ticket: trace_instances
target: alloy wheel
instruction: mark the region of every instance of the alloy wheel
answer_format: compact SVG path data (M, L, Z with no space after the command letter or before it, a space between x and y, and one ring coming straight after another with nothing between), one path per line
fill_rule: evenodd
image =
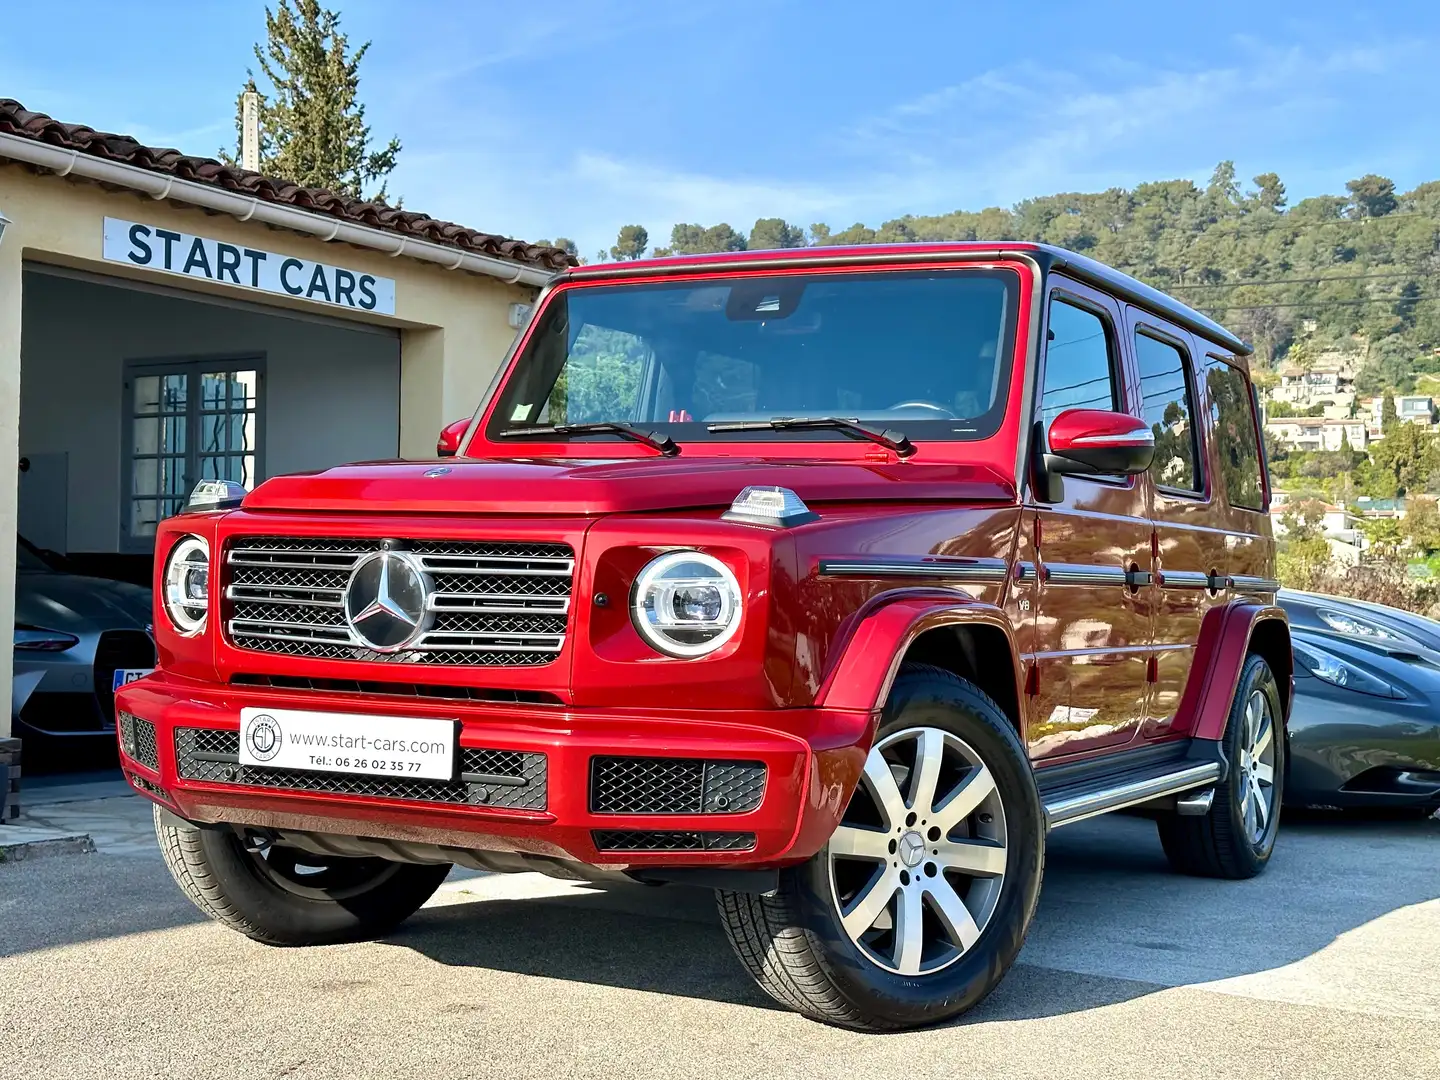
M953 963L973 947L995 912L1005 877L1008 853L1005 811L993 776L979 754L957 735L934 728L918 726L889 735L870 749L862 780L827 848L832 892L846 935L873 963L894 973L911 976L930 974Z
M1251 844L1262 843L1274 810L1274 776L1276 749L1274 742L1274 720L1269 699L1263 692L1255 690L1247 701L1239 762L1239 794L1245 828Z

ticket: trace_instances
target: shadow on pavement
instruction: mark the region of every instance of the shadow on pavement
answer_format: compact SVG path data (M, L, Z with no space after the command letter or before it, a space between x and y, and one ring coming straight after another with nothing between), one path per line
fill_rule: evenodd
M1440 822L1298 821L1285 831L1269 872L1247 882L1215 881L1176 876L1166 865L1151 822L1136 818L1111 818L1065 828L1052 836L1040 908L1019 964L991 998L960 1022L969 1024L1057 1016L1132 1000L1160 989L1266 971L1308 958L1357 927L1440 895L1434 852L1440 849ZM476 884L474 903L450 889L440 902L421 911L386 941L444 964L766 1008L778 1008L749 979L730 949L708 893L676 886L557 887L556 894L510 900L493 882ZM179 894L160 860L90 855L0 866L0 956L200 923L203 917ZM229 931L217 929L196 940L197 947L222 953L237 946Z
M648 911L616 910L613 902L630 900L631 888L621 885L613 889L579 890L560 896L521 900L492 900L424 909L386 941L412 949L445 965L486 968L527 975L778 1009L746 976L714 916L707 923L665 915L666 897L641 897L639 885L633 891ZM683 894L675 898L688 909L697 897ZM682 887L664 887L655 893L692 892Z
M1150 822L1137 818L1113 818L1063 829L1052 836L1040 909L1019 963L995 993L961 1023L1027 1019L1059 1015L1126 1001L1169 987L1259 973L1300 961L1331 945L1338 936L1399 909L1440 896L1440 880L1420 857L1440 839L1440 823L1386 820L1295 824L1269 872L1246 882L1185 878L1169 870ZM778 1007L752 985L735 959L706 895L678 887L655 888L592 888L537 900L487 900L425 910L389 941L448 964L767 1007Z
M426 909L386 942L414 950L439 963L778 1010L782 1008L754 985L735 957L716 917L707 922L666 917L664 900L625 896L633 890L620 886L534 900L494 900ZM1155 984L1044 969L1019 963L994 994L959 1023L1010 1021L1057 1015L1127 1001L1161 989ZM649 911L619 910L613 905L633 899L646 905ZM692 907L691 896L681 896L681 905ZM690 893L678 887L667 887L663 892Z
M161 861L94 854L53 856L0 867L0 957L95 940L159 930L205 921L203 916L179 891Z

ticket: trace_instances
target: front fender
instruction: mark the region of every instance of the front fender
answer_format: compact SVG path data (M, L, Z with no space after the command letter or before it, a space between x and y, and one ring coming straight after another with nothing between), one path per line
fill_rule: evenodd
M984 626L1003 633L1012 657L1017 656L1013 629L1005 613L998 607L949 590L900 589L877 595L855 616L843 634L817 696L817 704L828 708L877 711L882 708L910 645L923 634L940 627L956 625ZM1020 666L1012 664L1016 701L1023 701Z
M1194 660L1179 710L1180 728L1197 738L1220 740L1224 735L1235 691L1247 655L1253 651L1265 656L1280 687L1283 714L1287 722L1293 691L1293 661L1291 656L1288 619L1280 607L1255 603L1237 602L1210 609L1204 618Z

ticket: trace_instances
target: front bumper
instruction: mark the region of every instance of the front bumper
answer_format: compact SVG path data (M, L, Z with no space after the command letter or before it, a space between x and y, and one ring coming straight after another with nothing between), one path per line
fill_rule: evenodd
M1285 796L1294 805L1385 808L1428 807L1440 803L1440 696L1415 694L1399 700L1377 697L1334 686L1315 677L1306 675L1296 678L1296 692L1289 724L1289 760Z
M671 713L503 704L209 684L161 673L121 688L116 708L154 728L153 746L145 727L122 722L121 744L124 769L136 789L191 822L238 824L261 830L364 838L575 861L606 869L649 866L772 867L802 861L819 849L832 832L859 778L877 717L871 713L821 709ZM526 800L523 807L436 801L412 785L402 794L374 794L375 785L357 785L365 794L294 790L292 777L283 778L288 790L259 785L238 768L239 783L196 778L193 766L177 767L177 732L185 755L195 746L194 732L238 732L240 711L247 707L320 710L398 717L459 719L459 748L544 755L544 800ZM591 758L611 756L762 762L766 771L763 795L753 809L735 813L598 813L591 810ZM694 836L717 838L688 847Z

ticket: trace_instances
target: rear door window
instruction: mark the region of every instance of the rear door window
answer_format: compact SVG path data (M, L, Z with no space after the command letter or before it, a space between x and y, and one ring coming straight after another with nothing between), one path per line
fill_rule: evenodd
M1142 417L1150 426L1155 436L1156 450L1150 471L1156 485L1163 489L1189 494L1202 493L1204 484L1201 471L1194 390L1189 372L1188 355L1175 344L1140 330L1135 335L1135 349L1142 396Z
M1205 378L1221 472L1230 505L1259 511L1264 508L1264 484L1250 384L1242 371L1212 355L1205 364Z

